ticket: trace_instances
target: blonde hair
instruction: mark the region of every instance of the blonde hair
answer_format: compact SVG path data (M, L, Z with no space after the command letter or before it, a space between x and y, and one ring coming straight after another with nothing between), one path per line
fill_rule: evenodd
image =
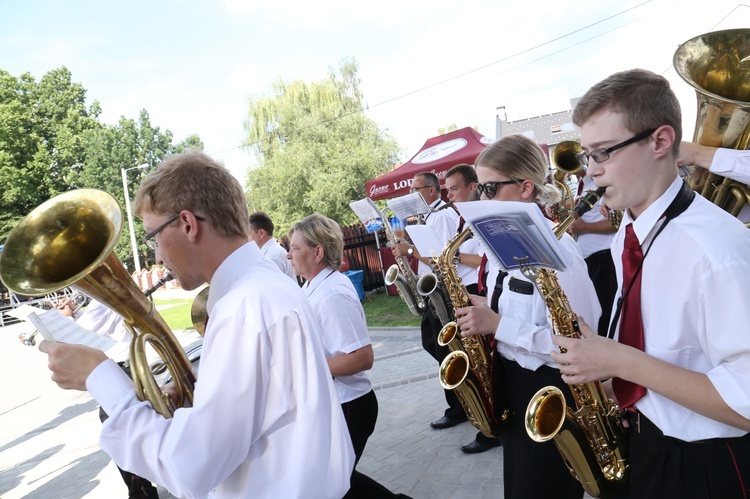
M199 150L191 150L185 153L174 155L166 158L156 170L145 178L138 189L134 203L134 213L139 216L146 212L162 215L173 215L185 210L205 216L216 232L223 236L247 238L249 213L244 192L237 179L223 166Z
M547 183L548 170L546 156L540 147L532 140L522 135L510 135L495 142L483 150L476 159L475 165L489 168L516 181L529 180L533 182L536 196L535 201L544 206L554 204L560 201L562 196L559 190L551 184Z
M336 270L340 268L343 256L343 233L338 223L318 213L314 213L295 223L289 231L289 238L296 232L300 234L308 246L313 247L321 245L324 251L324 258L328 266Z

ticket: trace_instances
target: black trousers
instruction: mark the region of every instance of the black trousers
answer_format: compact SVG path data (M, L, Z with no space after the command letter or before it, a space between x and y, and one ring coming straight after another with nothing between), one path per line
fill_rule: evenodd
M442 328L440 321L433 313L431 307L428 306L426 311L422 318L421 329L422 345L425 351L433 357L437 361L439 366L450 351L447 346L440 346L437 341L439 333ZM465 415L465 412L458 398L453 390L443 390L448 407L445 411L445 415L451 417ZM477 284L472 284L467 287L467 291L471 294L478 294Z
M355 452L355 468L360 459L370 435L373 433L378 415L378 403L374 390L354 400L342 404L342 408ZM389 498L396 496L388 489L369 477L359 472L355 469L352 474L351 481L351 488L344 497L348 499Z
M587 266L589 276L594 286L596 294L602 310L602 314L597 327L597 331L600 336L605 336L607 335L614 299L618 286L614 265L610 250L608 249L594 253L585 259Z
M158 491L150 481L122 469L118 465L118 469L128 490L128 497L131 499L158 499ZM118 364L125 373L132 378L131 372L129 366L123 362L118 362ZM103 423L108 417L105 411L100 407L99 412L100 421Z
M655 425L641 416L640 433L632 423L629 432L630 460L631 471L629 497L634 499L667 498L710 499L745 499L750 496L750 433L743 437L730 439L714 439L698 442L687 442L663 435Z
M579 499L583 497L583 490L579 483L572 477L553 441L541 443L533 442L525 430L524 417L527 406L532 397L539 389L551 385L558 386L565 395L568 406L576 407L569 389L562 381L559 371L544 365L535 371L524 368L514 361L502 359L506 370L506 378L505 387L510 401L512 413L508 427L502 438L504 457L504 499L563 499Z

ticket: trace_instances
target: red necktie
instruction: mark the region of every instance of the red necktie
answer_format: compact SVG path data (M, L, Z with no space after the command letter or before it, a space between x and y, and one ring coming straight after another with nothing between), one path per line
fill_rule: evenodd
M579 179L577 191L577 197L579 197L582 195L584 186L584 181L582 177L581 179Z
M486 296L487 288L486 280L487 276L487 272L486 267L488 260L486 254L483 254L481 260L478 270L478 281L477 286L478 290L478 294L482 296Z
M457 234L460 234L463 230L465 222L462 216L459 219L459 223L457 231Z
M629 293L624 298L618 338L619 342L644 351L643 323L641 313L641 282L642 272L637 272L642 263L643 254L631 222L626 228L626 235L622 257L623 271L623 290ZM646 389L639 385L617 378L613 378L613 389L618 402L622 409L631 409L635 403L646 394Z

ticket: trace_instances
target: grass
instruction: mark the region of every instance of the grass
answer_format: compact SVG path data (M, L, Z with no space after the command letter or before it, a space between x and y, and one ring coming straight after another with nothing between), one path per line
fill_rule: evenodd
M399 295L390 296L382 289L375 293L369 293L362 302L368 325L372 327L384 327L407 326L418 327L421 321L420 317L413 316ZM172 330L189 329L193 328L190 313L193 300L187 299L157 300L155 302L161 315Z
M159 312L171 330L194 329L191 318L191 313L192 299L174 299L172 300L154 300Z
M366 316L368 326L373 327L384 327L407 326L419 327L421 322L421 318L412 314L404 302L399 295L388 295L382 288L378 293L366 296L362 303Z

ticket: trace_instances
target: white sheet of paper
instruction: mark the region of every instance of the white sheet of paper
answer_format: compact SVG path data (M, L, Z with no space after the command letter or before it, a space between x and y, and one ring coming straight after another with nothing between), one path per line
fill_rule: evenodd
M36 312L28 315L28 320L38 329L40 333L47 341L68 343L71 344L79 344L105 351L115 345L116 341L108 337L94 333L78 325L72 320L64 316L59 311L53 310Z
M388 207L398 219L405 220L416 215L426 214L430 212L430 208L427 204L419 191L403 196L387 200L386 203Z
M365 198L360 200L349 203L350 208L353 210L360 220L360 221L364 223L374 218L383 217L381 212L370 198Z
M441 254L446 242L441 240L437 233L431 226L423 225L412 225L406 227L407 233L422 257L437 257Z

